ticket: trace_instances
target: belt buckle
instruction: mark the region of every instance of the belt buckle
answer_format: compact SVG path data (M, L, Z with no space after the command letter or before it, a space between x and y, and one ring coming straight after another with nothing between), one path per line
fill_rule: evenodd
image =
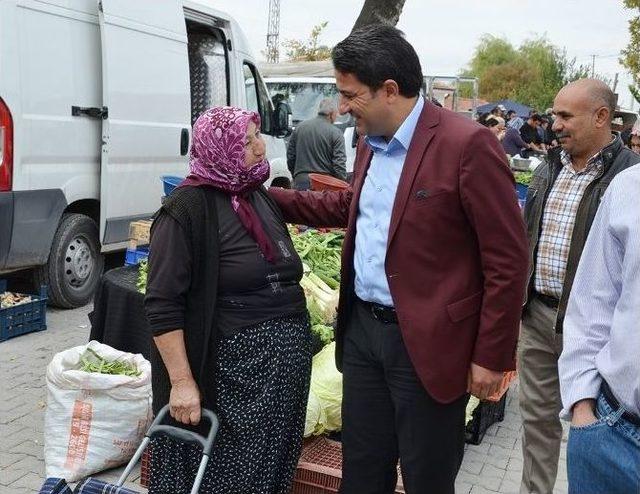
M378 308L375 304L371 303L370 306L371 313L375 320L381 320L381 316L379 306Z
M375 319L385 324L388 324L394 322L391 318L387 317L388 310L383 307L373 304L372 303L371 308L372 314Z

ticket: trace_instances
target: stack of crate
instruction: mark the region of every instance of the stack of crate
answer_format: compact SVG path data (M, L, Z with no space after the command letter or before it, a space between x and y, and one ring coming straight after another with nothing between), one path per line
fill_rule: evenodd
M130 223L129 234L129 242L125 257L125 265L137 265L139 262L148 258L149 251L150 231L152 223L152 220L140 220Z

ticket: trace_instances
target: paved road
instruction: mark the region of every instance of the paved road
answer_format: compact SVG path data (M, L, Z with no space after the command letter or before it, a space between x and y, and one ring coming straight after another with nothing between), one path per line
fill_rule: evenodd
M89 322L87 316L91 308L87 306L76 310L63 311L50 309L48 313L48 331L18 337L0 344L0 471L0 494L20 494L37 492L45 477L43 449L44 414L46 406L45 370L54 353L86 342L89 334ZM518 408L516 383L509 392L505 420L499 424L491 427L480 446L467 446L465 457L458 479L456 492L465 494L502 493L518 493L522 467L521 442L521 424ZM563 443L560 471L555 493L566 493L565 444ZM99 474L100 478L112 480L118 477L119 470ZM146 492L137 483L139 475L136 471L129 486L142 492Z

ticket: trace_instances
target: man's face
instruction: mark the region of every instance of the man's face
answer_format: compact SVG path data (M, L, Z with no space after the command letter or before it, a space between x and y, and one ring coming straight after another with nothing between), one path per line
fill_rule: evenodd
M639 154L640 154L640 135L632 135L631 138L630 142L630 146L631 150Z
M337 70L335 72L337 88L340 94L339 104L338 109L340 114L350 114L354 117L357 132L361 135L385 136L385 124L388 114L388 108L385 102L384 93L382 88L376 91L371 90L368 86L359 81L355 75L350 73L344 73Z
M591 149L596 135L600 130L602 126L596 115L598 109L594 107L594 103L587 91L583 88L567 87L559 92L554 101L553 111L555 118L552 128L555 133L562 148L570 154L579 156Z

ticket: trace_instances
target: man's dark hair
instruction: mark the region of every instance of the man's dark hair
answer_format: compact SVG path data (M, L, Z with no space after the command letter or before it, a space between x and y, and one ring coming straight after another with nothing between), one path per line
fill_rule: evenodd
M507 115L508 117L512 115L515 115L516 113L516 111L514 110L509 110L507 113Z
M533 113L529 118L535 122L543 123L542 122L542 117L537 113Z
M406 40L402 32L394 27L382 24L373 24L353 31L350 35L335 46L332 51L332 58L335 69L341 72L352 74L361 82L374 91L382 87L385 80L394 80L398 85L400 94L405 97L414 97L418 95L423 83L423 77L419 58L413 47Z

